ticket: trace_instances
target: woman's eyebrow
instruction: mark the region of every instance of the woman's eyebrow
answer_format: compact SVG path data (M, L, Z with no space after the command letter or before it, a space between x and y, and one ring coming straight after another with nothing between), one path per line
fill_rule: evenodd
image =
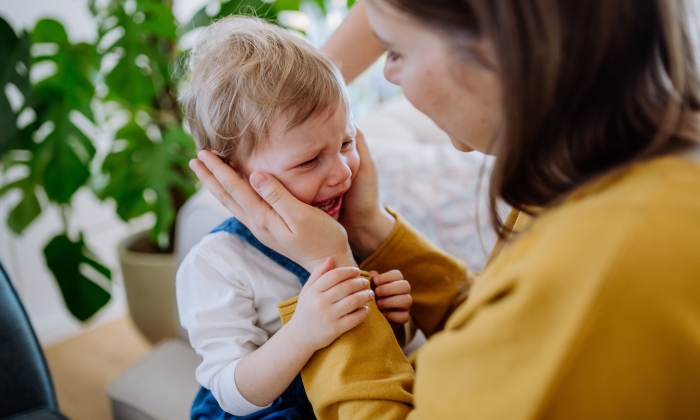
M389 46L390 48L392 44L381 38L373 29L372 32L376 39L383 45L388 48Z

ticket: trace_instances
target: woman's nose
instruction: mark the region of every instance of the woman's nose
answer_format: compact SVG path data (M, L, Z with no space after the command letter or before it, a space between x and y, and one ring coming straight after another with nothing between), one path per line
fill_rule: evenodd
M400 72L397 65L388 61L384 65L384 75L387 81L391 83L399 86L401 85L400 78Z

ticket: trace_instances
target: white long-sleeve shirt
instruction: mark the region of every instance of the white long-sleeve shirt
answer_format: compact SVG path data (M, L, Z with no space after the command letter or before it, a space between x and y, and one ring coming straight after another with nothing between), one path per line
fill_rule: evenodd
M223 410L235 415L247 415L264 408L252 404L243 397L237 387L234 378L234 370L241 358L259 348L282 326L275 304L298 295L302 287L298 277L286 270L239 237L226 232L218 232L208 235L192 248L181 264L177 274L177 300L181 324L188 332L192 347L204 359L195 372L198 382L211 391Z

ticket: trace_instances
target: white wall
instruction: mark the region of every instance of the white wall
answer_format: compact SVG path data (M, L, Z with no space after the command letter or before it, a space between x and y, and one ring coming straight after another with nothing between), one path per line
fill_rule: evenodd
M128 235L147 228L152 224L152 217L147 216L127 225L116 218L114 202L101 203L87 190L82 190L74 197L71 224L84 232L86 241L99 258L113 270L114 283L113 296L108 306L86 324L78 323L66 310L58 287L44 260L43 249L48 241L61 230L61 225L58 212L50 208L42 213L41 217L28 227L22 236L18 237L8 230L5 224L8 213L21 198L19 193L11 194L0 199L0 258L8 271L19 293L39 338L43 345L52 344L125 315L127 311L116 250L119 242ZM32 28L39 19L47 17L57 19L63 23L72 42L96 40L96 26L87 7L87 0L0 0L0 13L15 29ZM182 0L175 3L175 14L183 21L207 0ZM102 134L97 143L109 147L109 135Z

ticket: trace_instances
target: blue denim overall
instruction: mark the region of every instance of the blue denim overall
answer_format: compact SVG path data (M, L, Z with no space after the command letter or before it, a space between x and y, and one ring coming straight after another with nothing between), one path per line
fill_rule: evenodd
M243 416L236 416L223 411L209 389L201 387L193 403L191 414L191 420L231 420L235 419L248 420L310 420L315 419L312 406L306 395L300 375L297 376L290 385L270 406L251 414ZM250 231L246 226L236 219L232 217L215 228L211 233L223 231L237 236L257 249L269 258L298 277L303 287L310 275L303 267L262 244Z

